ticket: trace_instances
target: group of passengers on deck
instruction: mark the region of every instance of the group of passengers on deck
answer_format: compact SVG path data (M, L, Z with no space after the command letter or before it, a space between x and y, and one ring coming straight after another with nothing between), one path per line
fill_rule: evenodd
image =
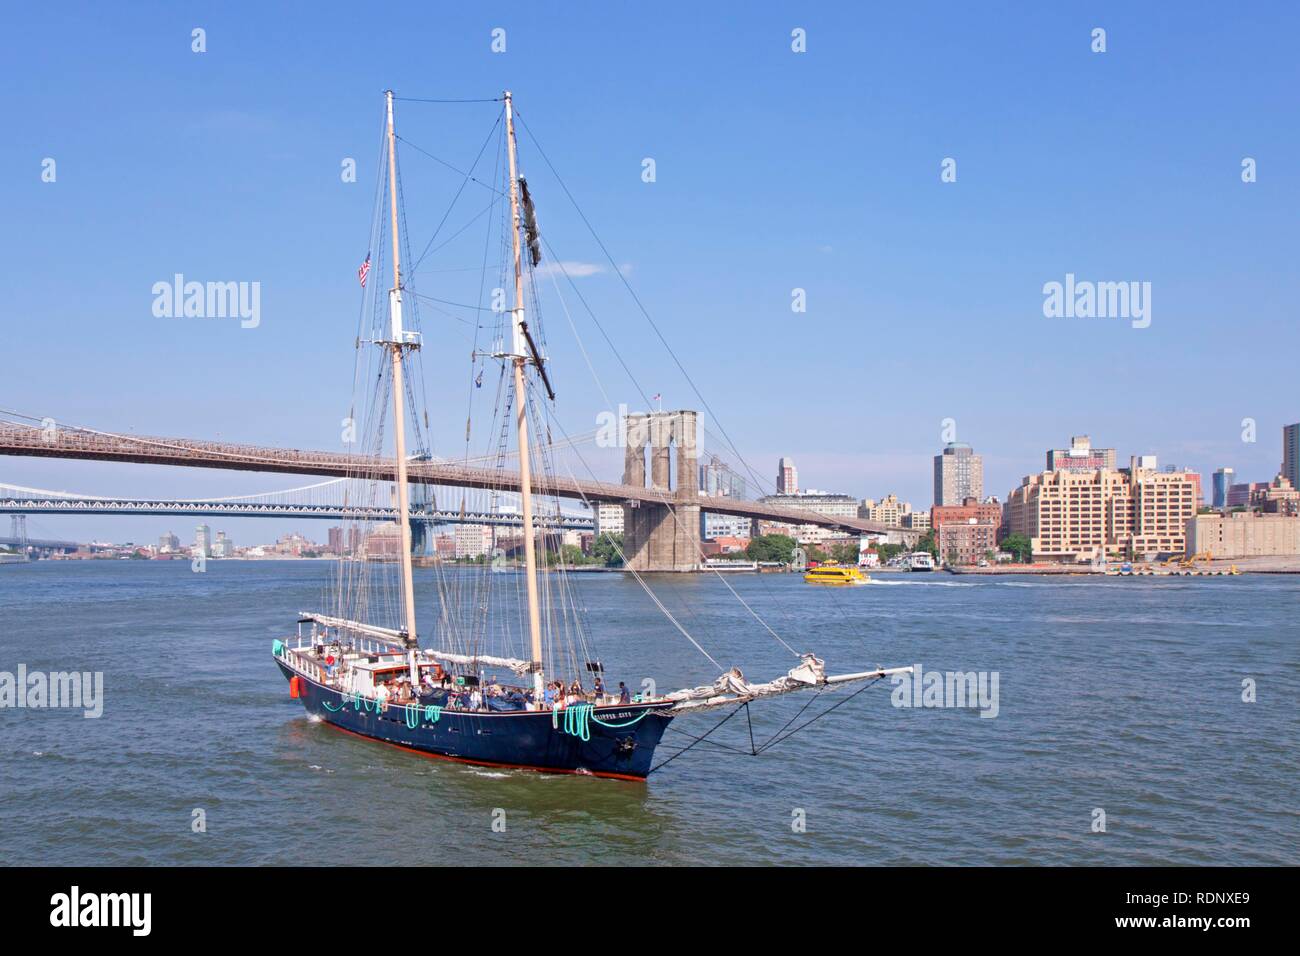
M620 680L617 694L607 693L602 678L597 676L590 691L585 690L577 679L566 687L563 681L555 680L546 684L539 702L533 690L503 685L492 676L484 685L460 686L451 675L439 669L438 675L428 669L422 674L419 691L415 692L408 675L401 675L376 683L375 698L382 706L412 704L441 706L447 709L473 712L552 711L578 704L628 704L632 702L630 689Z

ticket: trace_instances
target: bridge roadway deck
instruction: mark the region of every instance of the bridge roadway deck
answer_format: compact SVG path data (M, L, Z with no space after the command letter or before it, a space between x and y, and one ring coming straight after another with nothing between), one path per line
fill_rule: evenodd
M7 423L0 426L0 455L127 462L146 464L339 477L366 477L379 480L394 480L394 463L370 456L165 437L122 435L62 428L44 428ZM864 532L885 533L888 529L884 525L859 519L828 516L809 511L722 497L678 497L659 489L538 474L533 479L533 493L599 503L696 505L708 512L796 524L814 525L855 533ZM516 473L442 461L413 461L407 466L410 482L437 485L506 490L519 485Z

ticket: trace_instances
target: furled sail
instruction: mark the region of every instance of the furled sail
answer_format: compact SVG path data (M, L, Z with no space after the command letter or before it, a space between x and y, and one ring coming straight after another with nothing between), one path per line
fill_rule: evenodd
M312 612L301 611L298 616L304 621L312 621L325 627L375 638L401 647L405 641L405 632L398 630Z
M541 257L540 237L536 218L535 207L525 178L521 176L518 181L524 210L524 225L527 242L532 264L535 268L539 264Z
M312 612L300 612L300 618L305 621L312 621L325 627L367 636L398 646L404 644L405 632ZM425 648L423 653L430 658L448 663L465 664L481 664L496 667L504 667L520 675L529 673L532 667L531 662L512 658L483 655L462 655Z
M501 657L482 655L465 655L426 649L424 653L430 657L443 662L474 665L481 664L507 668L516 674L523 675L528 673L533 669L530 661Z
M812 654L803 654L800 663L783 676L765 683L749 683L739 669L734 667L722 674L711 684L677 691L666 695L667 699L677 702L674 711L694 710L739 703L762 697L773 696L816 687L882 677L897 673L910 673L913 667L885 669L841 675L826 676L824 661Z

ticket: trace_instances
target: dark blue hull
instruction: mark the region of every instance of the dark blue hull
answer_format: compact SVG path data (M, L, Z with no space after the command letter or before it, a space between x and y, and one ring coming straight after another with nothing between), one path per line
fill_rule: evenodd
M654 751L673 716L665 703L602 707L585 720L567 719L563 712L525 711L501 713L468 712L392 704L381 710L372 700L344 695L297 672L277 657L276 662L286 678L300 677L301 699L307 711L338 729L434 757L487 766L529 769L547 772L575 773L634 780L645 779L652 765Z

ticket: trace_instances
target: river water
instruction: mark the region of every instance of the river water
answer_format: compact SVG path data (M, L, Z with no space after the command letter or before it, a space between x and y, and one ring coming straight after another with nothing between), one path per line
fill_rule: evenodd
M1300 577L1176 578L995 578L890 574L854 590L808 587L795 575L654 576L651 586L711 657L760 681L782 674L796 660L728 589L728 585L793 648L815 650L833 673L918 663L925 672L981 672L989 682L985 706L904 707L904 688L881 682L755 758L744 714L642 784L477 768L429 759L346 735L308 719L271 660L271 640L293 633L297 611L316 606L330 566L323 562L210 562L200 575L185 562L45 562L0 568L0 671L102 671L105 697L99 720L70 709L0 709L0 863L63 864L1030 864L1300 864L1300 776L1295 747L1300 696ZM718 672L661 614L633 579L620 573L573 576L611 682L652 677L663 690L709 682ZM768 740L809 701L798 695L752 707L754 740ZM724 715L681 717L672 726L698 737ZM800 722L849 697L841 690L817 697ZM666 759L691 740L670 732L657 754ZM432 570L416 579L423 608L433 599Z

